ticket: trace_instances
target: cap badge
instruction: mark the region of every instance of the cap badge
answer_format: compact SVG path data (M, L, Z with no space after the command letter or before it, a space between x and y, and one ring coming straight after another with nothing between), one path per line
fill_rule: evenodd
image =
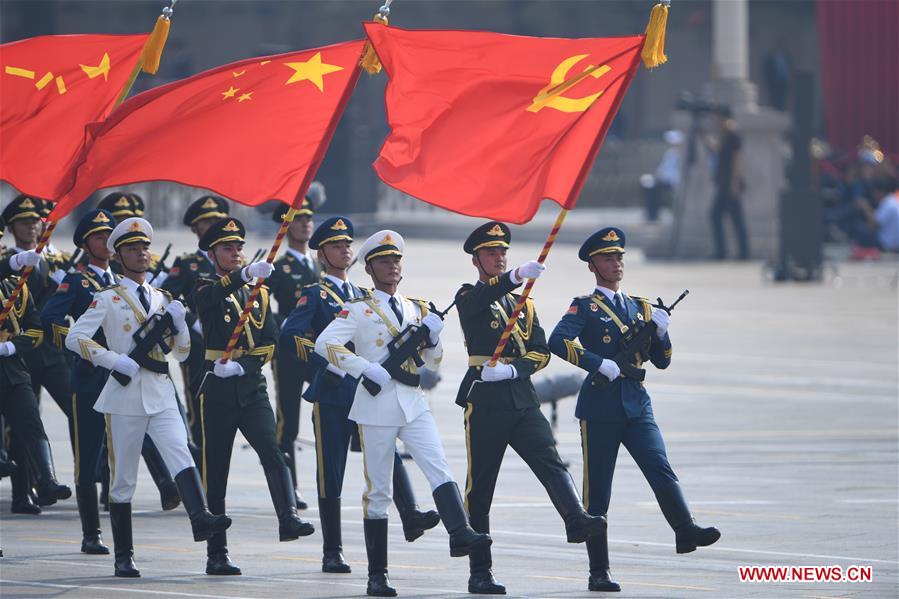
M607 235L602 238L603 241L615 242L620 240L619 236L617 234L614 230L611 230Z
M209 197L201 206L201 208L206 209L213 209L218 208L218 205L214 198Z
M495 226L488 231L487 230L487 235L494 236L503 236L504 232L502 228L499 224L496 224Z
M342 219L338 219L331 227L331 230L340 231L344 231L348 229L347 225L346 225Z
M239 231L239 228L235 222L236 221L230 220L222 229L222 231L231 232L235 232Z
M95 217L92 222L99 223L105 223L110 222L110 220L103 212L99 212Z

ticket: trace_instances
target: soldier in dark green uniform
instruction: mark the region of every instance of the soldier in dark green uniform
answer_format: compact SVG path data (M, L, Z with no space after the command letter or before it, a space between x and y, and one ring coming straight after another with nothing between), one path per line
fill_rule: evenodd
M224 351L249 297L248 283L254 279L268 277L274 268L267 262L255 262L241 269L245 229L238 219L228 218L215 222L200 240L200 249L207 252L217 271L214 279L202 279L196 289L195 302L203 329L207 374L200 393L201 417L203 436L203 470L210 510L217 515L225 511L225 493L235 435L239 429L260 458L279 523L279 539L288 541L312 534L315 528L298 517L290 472L275 439L275 419L268 397L262 368L274 355L278 331L271 309L269 292L264 286L254 303L229 361L224 361ZM207 574L220 575L241 574L240 570L228 557L225 533L218 533L207 542Z
M202 437L198 390L206 371L203 341L199 325L197 321L194 295L197 283L201 278L212 279L215 274L215 268L205 251L198 249L193 252L188 252L176 258L165 280L159 287L171 293L174 298L182 301L188 309L188 321L191 337L191 352L187 361L181 363L182 374L189 427L195 445L201 445ZM189 205L183 217L183 222L197 237L198 241L213 223L229 215L229 205L225 200L216 196L207 195L196 200Z
M288 245L283 256L274 262L275 269L266 282L277 304L276 321L279 328L301 297L303 287L318 282L323 270L308 245L313 233L312 218L315 210L325 202L325 188L320 182L313 182L286 234ZM302 400L303 384L311 380L312 373L291 348L287 347L284 352L278 351L273 366L276 388L277 423L276 428L278 444L284 454L292 476L298 509L305 509L309 506L303 499L298 489L295 449L295 443L299 433L299 422ZM289 207L279 202L272 218L280 224Z
M472 526L477 532L489 533L489 511L504 453L509 446L517 452L542 483L565 524L568 541L577 544L605 531L605 518L587 515L583 507L575 485L558 454L550 425L540 410L539 401L530 377L549 363L550 352L532 302L528 299L496 366L487 366L518 299L512 291L529 278L538 278L545 268L533 260L507 272L506 252L512 235L505 224L493 221L478 227L465 242L464 251L472 256L472 264L477 268L479 279L476 284L464 284L456 294L456 303L469 357L469 368L460 387L456 403L465 408L466 445L468 449L468 467L466 502ZM490 547L470 552L469 593L505 594L505 587L494 580Z
M68 486L59 484L56 478L50 446L40 418L36 398L30 383L30 376L23 357L41 345L43 336L38 316L27 284L20 293L0 331L0 413L12 429L24 460L19 462L22 466L27 463L35 476L37 487L37 503L41 505L51 505L62 499L71 498L71 490ZM16 286L16 278L7 276L8 270L4 269L0 287L0 305L4 302Z
M71 418L70 361L68 354L50 344L43 344L23 356L31 379L31 385L39 404L43 387L69 420ZM43 230L42 218L45 214L46 204L43 200L20 194L4 208L2 216L15 242L2 253L3 258L35 249ZM60 267L65 257L45 249L26 283L38 314L47 300L54 294L65 273ZM37 514L42 510L34 502L30 492L33 480L27 468L21 468L12 476L13 498L10 510L14 513ZM21 446L12 434L11 455L20 465L24 463Z

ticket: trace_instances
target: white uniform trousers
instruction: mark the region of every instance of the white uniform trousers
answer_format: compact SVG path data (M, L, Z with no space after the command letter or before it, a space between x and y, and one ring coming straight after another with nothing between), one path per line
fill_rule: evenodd
M365 519L386 519L388 515L388 507L391 502L391 488L396 441L397 437L404 442L405 448L422 471L433 490L445 483L454 481L446 459L436 424L430 411L426 411L404 426L358 425L362 449L367 489L363 495L363 514Z
M108 451L112 480L109 496L111 503L130 503L136 488L138 466L145 434L149 435L156 446L164 462L174 477L187 467L195 466L188 448L186 431L180 413L175 407L149 416L136 416L113 414L106 414L107 439L112 441Z

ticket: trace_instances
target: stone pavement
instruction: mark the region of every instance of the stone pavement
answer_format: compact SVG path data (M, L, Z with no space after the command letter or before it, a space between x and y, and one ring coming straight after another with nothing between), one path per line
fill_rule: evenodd
M666 372L649 371L647 384L673 464L700 523L718 525L724 536L715 546L676 556L673 536L655 504L652 493L626 451L621 450L609 517L612 570L627 597L890 597L899 595L897 544L897 296L895 263L838 264L837 276L820 285L766 283L759 263L646 263L636 251L628 255L625 291L672 300L686 287L692 292L672 316L673 364ZM0 560L0 594L4 597L353 597L365 593L365 560L360 501L363 484L360 454L350 454L344 497L345 552L354 572L346 576L320 573L320 535L285 544L277 543L277 526L258 460L240 436L234 456L228 498L229 512L235 521L229 535L232 556L245 572L241 578L215 578L204 576L205 547L190 540L189 524L182 510L160 513L156 491L143 468L135 502L136 559L144 578L133 580L113 579L111 558L79 554L80 531L74 499L56 505L37 518L9 514L9 482L0 483L0 541L6 556ZM495 572L514 597L588 597L585 548L565 543L562 524L541 487L516 455L509 451L499 481L492 518ZM438 527L413 544L405 543L396 517L390 528L390 576L402 597L451 597L466 594L467 560L448 558L446 533ZM459 282L472 278L473 269L456 242L409 239L402 292L448 305ZM429 396L451 465L459 481L465 481L466 462L461 410L452 403L465 363L458 320L451 316L443 338L448 350L442 381ZM550 256L548 273L535 285L534 298L545 328L551 329L574 296L590 292L592 279L571 245L559 245ZM872 566L872 582L740 583L737 570L739 565ZM559 403L559 451L580 481L582 462L573 398ZM52 402L44 401L44 414L61 480L71 484L73 468L63 418ZM308 404L302 414L301 491L314 503L314 456ZM537 255L539 245L519 243L510 252L511 267ZM424 477L413 467L410 471L421 504L433 506ZM555 357L541 377L575 371ZM182 252L193 242L188 236L162 232ZM105 514L102 523L107 543L113 541ZM260 237L247 245L253 249L271 242ZM352 279L366 284L364 273L357 268ZM304 512L317 524L317 512Z

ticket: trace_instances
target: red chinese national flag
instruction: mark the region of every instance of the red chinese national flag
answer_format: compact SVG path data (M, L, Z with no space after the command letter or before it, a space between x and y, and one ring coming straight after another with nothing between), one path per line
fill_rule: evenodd
M140 56L148 34L134 35L67 35L38 37L0 45L0 163L0 178L27 194L56 200L65 190L65 176L82 150L86 124L105 118L123 89Z
M543 198L550 198L566 208L573 207L597 152L639 64L644 36L582 39L536 38L484 32L450 31L412 31L366 23L366 31L389 77L386 94L387 114L391 131L374 166L381 179L391 186L427 202L455 212L521 224L531 219Z
M206 188L246 205L258 205L274 197L290 204L309 186L360 73L358 65L364 42L359 40L304 51L250 59L220 67L137 95L119 107L106 121L90 126L90 139L77 171L73 188L56 207L49 218L56 221L94 191L101 188L155 180L165 180Z

